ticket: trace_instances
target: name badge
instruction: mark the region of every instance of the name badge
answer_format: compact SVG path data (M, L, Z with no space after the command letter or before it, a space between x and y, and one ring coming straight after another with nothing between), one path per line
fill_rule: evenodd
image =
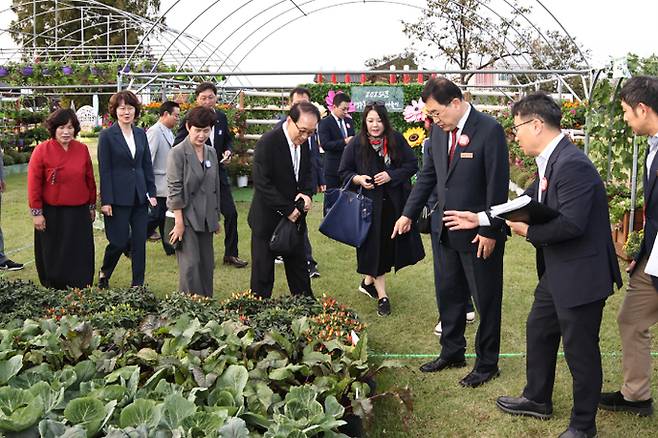
M471 152L461 152L460 154L460 158L463 159L472 159L474 158L474 154Z
M210 160L205 160L205 166L206 168L210 168L211 167L211 163Z

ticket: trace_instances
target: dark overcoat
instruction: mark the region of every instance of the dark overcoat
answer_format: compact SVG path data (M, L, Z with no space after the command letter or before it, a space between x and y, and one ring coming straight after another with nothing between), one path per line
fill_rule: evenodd
M363 194L373 200L372 223L367 238L361 247L357 249L357 272L368 275L376 275L378 270L382 233L389 239L393 229L382 229L382 208L384 193L393 205L396 220L400 216L411 190L411 178L418 170L417 157L404 138L400 133L394 131L394 138L399 157L386 168L383 158L373 154L371 161L363 163L361 151L363 147L372 147L368 145L362 146L360 136L355 136L346 147L343 153L339 170L340 179L344 182L350 180L356 175L368 175L374 178L377 173L387 171L392 180L381 186L377 186L371 190L362 189ZM395 236L395 259L394 267L396 271L406 266L412 265L423 259L425 254L420 236L414 224L410 233ZM349 187L353 190L358 190L358 186L353 185Z

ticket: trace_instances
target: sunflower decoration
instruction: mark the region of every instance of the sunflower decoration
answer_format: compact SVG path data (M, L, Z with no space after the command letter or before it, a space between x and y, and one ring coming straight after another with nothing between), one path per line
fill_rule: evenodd
M413 148L421 146L426 137L425 130L421 127L413 127L406 130L403 135L407 141L409 145Z

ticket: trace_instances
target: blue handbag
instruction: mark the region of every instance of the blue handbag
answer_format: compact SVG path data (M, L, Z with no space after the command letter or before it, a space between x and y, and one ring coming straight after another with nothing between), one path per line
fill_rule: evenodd
M321 233L333 239L357 248L361 247L367 236L372 220L373 201L362 194L362 187L359 188L358 192L354 192L347 189L351 181L349 181L341 188L335 201L324 217L319 229Z

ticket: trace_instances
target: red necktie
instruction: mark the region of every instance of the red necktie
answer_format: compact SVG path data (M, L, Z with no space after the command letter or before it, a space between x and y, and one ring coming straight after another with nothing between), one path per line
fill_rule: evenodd
M450 164L453 158L455 152L456 146L457 141L456 140L458 129L459 128L456 128L451 131L451 146L449 152L449 164Z

